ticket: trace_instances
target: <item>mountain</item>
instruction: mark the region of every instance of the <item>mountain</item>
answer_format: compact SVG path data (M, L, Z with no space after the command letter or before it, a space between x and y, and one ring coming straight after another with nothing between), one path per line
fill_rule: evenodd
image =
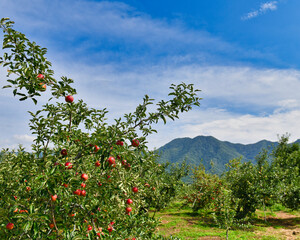
M255 162L255 157L264 149L271 151L273 147L279 143L263 140L253 144L247 144L231 143L227 141L221 141L211 136L199 136L192 139L190 138L181 138L175 139L163 146L157 150L160 156L159 161L163 163L167 162L174 163L182 163L185 159L189 165L198 165L202 162L205 168L209 171L214 172L218 174L222 173L225 169L225 165L232 159L242 157L242 161L250 161ZM295 142L300 143L300 139ZM211 162L213 162L213 167L211 166Z

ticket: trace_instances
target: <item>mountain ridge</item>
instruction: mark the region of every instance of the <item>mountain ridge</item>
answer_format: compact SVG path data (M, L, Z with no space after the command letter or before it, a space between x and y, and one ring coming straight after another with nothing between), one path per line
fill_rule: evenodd
M196 136L198 137L191 138L187 137L174 139L157 150L158 154L160 155L159 160L162 163L168 162L173 163L182 163L185 159L188 164L198 166L201 162L207 170L220 174L226 169L225 165L232 159L242 157L242 161L248 161L255 162L255 157L264 149L270 151L279 143L263 139L255 143L248 144L236 143L232 143L228 141L222 141L212 136ZM300 138L295 142L300 144ZM211 166L211 162L213 162L213 167Z

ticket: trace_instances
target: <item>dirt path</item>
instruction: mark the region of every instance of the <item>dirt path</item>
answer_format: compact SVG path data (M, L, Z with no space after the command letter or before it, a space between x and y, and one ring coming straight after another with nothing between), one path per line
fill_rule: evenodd
M296 240L300 240L300 216L298 215L292 215L288 213L284 212L277 212L275 217L268 217L267 219L267 223L273 226L271 227L264 227L265 231L264 232L258 231L254 232L259 236L268 236L273 235L277 237L279 238L277 239Z

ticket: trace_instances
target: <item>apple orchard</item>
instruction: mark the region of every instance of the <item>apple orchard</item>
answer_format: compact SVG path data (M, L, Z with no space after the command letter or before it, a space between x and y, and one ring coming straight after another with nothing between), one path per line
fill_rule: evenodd
M146 147L146 137L156 131L151 127L162 120L165 124L168 119L174 120L182 112L186 112L199 105L200 98L196 95L199 90L193 88L192 84L171 85L168 100L162 100L156 103L156 111L150 113L146 108L155 102L146 95L133 113L125 114L122 118L116 119L113 125L106 123L107 110L90 108L81 100L76 98L76 91L72 86L73 80L66 77L56 80L51 65L45 56L47 50L30 41L24 34L13 29L13 22L6 18L2 18L0 24L3 31L3 55L0 59L0 64L7 69L7 84L4 88L12 88L14 97L18 97L20 101L30 100L39 105L38 99L46 97L42 94L46 91L51 92L51 99L36 112L29 112L31 118L28 126L35 138L31 151L27 151L21 146L16 150L8 149L2 151L0 161L0 239L164 239L154 233L159 222L154 216L156 211L166 206L175 193L177 182L186 172L184 166L166 171L167 165L157 164L157 155Z

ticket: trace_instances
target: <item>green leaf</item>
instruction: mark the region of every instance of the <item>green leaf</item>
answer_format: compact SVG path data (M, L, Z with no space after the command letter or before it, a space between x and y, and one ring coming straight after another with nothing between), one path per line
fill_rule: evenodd
M23 101L27 99L29 97L26 96L24 97L19 99L19 101Z

